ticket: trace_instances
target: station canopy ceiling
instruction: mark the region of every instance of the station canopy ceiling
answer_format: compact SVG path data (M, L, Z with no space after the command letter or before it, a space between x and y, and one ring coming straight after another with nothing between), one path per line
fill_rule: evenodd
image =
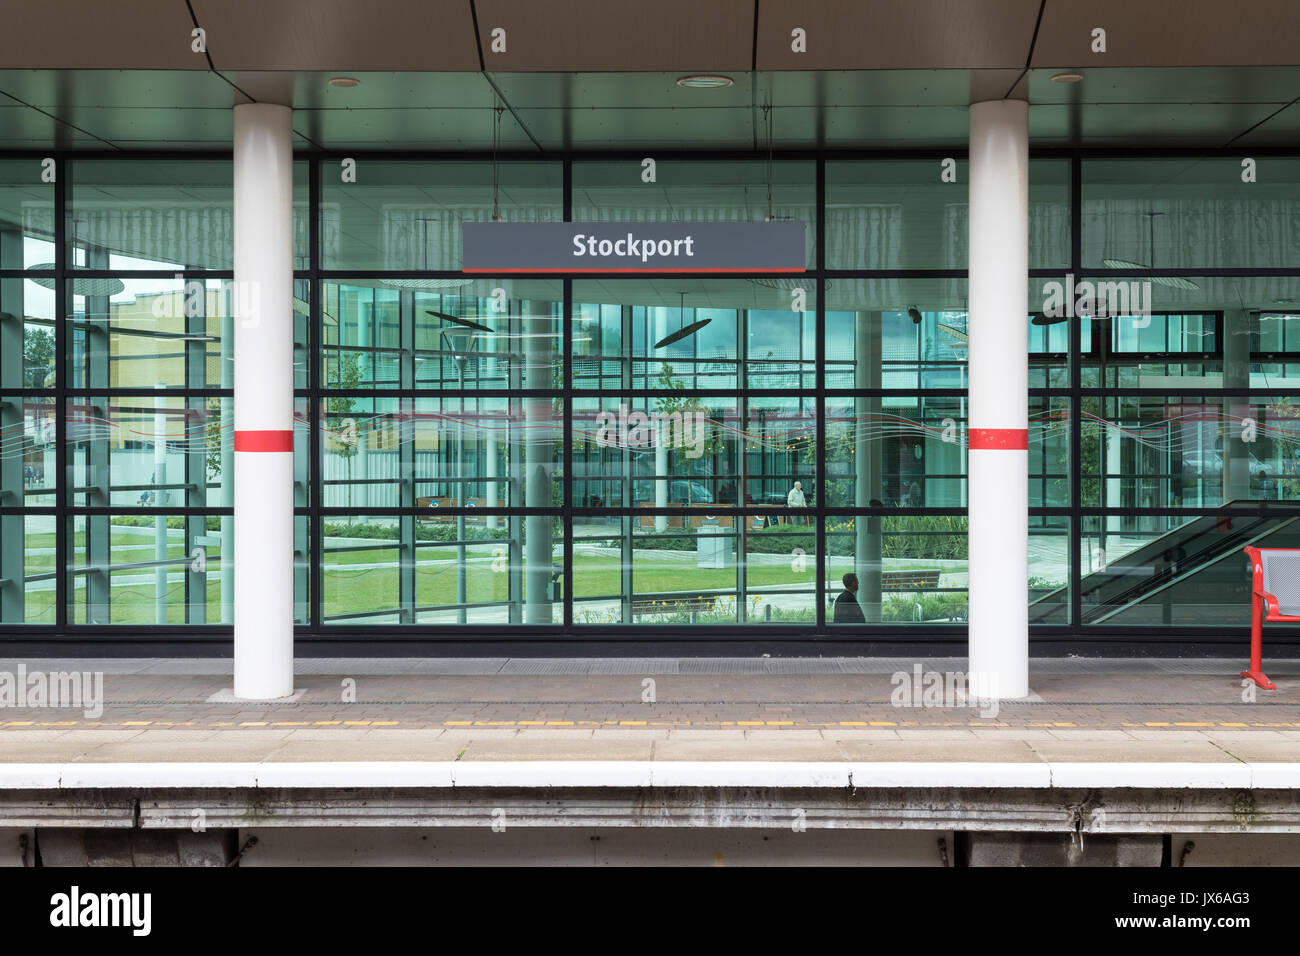
M491 148L496 107L502 107L500 141L504 150L764 148L770 140L777 149L959 147L967 143L969 102L1012 95L1029 99L1031 143L1036 146L1300 146L1300 3L1291 0L927 0L547 0L144 0L66 0L10 6L0 43L0 149L229 149L233 134L232 104L251 100L292 104L301 148L467 150ZM733 85L716 89L683 88L680 77L702 73L726 75ZM206 53L190 49L196 23L206 32ZM1105 29L1106 52L1092 52L1096 28ZM804 30L806 53L792 50L794 30ZM1052 80L1064 71L1083 75L1073 85ZM341 75L361 81L343 89L328 82Z

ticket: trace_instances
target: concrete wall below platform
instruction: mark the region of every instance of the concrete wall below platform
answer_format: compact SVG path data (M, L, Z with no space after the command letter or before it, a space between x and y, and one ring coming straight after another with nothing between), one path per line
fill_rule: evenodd
M938 840L944 839L950 865L954 837L951 831L782 830L638 829L507 829L497 833L488 828L269 828L240 830L241 847L254 835L259 841L241 859L240 866L435 865L642 866L812 865L943 866Z

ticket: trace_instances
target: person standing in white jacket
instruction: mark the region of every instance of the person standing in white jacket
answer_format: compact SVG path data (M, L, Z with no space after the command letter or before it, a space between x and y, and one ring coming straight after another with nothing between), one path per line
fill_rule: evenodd
M787 496L787 507L793 509L800 509L806 507L806 500L800 481L796 481ZM791 516L790 520L792 524L804 524L804 518L801 514L797 516Z

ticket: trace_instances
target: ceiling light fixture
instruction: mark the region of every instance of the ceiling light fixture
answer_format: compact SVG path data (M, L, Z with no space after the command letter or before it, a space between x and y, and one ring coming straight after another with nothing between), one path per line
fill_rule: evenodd
M805 275L787 277L779 276L765 276L753 277L747 281L764 288L786 291L797 289L806 289L816 284L812 277ZM832 285L831 279L824 279L822 285L823 291L829 291Z
M703 318L684 326L664 337L654 344L654 349L660 349L672 344L694 334L712 322L710 318ZM684 292L679 292L679 315L684 319Z
M1150 263L1144 264L1129 260L1107 257L1102 259L1102 263L1106 268L1115 269L1145 270L1155 268L1154 261L1154 218L1165 214L1154 210L1143 213L1149 218L1149 247ZM1186 278L1174 276L1149 276L1148 281L1167 287L1191 291L1199 290L1199 285Z
M360 80L353 77L339 76L328 80L329 85L339 88L353 88L360 85Z
M475 279L467 278L389 278L379 281L385 287L395 289L412 289L417 291L459 289L473 284Z
M680 76L676 82L681 87L697 89L712 89L729 87L733 85L733 79L727 76L710 74Z
M1074 84L1082 81L1083 77L1082 74L1070 72L1059 73L1051 77L1053 82L1065 84Z
M463 327L489 333L494 332L491 328L483 324L470 320L453 316L448 314L433 310L425 309L426 313L434 316L444 321Z
M124 291L126 285L118 278L73 278L71 291L74 296L94 297L101 296L112 297ZM23 276L41 288L52 290L57 289L57 280L52 277L38 276ZM28 268L32 271L54 270L55 263L42 263Z

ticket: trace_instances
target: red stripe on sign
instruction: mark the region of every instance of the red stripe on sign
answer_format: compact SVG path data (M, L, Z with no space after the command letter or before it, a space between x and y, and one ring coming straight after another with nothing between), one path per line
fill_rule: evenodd
M670 268L641 266L637 267L578 268L556 268L502 267L489 269L481 268L463 268L462 273L495 275L517 273L575 273L589 274L648 273L671 274L704 273L729 273L798 275L807 272L804 268L759 269L745 268Z
M1027 429L1003 429L971 428L968 434L968 449L973 450L1027 450L1028 440L1028 434Z
M234 451L239 452L293 452L293 430L236 430L234 437Z

